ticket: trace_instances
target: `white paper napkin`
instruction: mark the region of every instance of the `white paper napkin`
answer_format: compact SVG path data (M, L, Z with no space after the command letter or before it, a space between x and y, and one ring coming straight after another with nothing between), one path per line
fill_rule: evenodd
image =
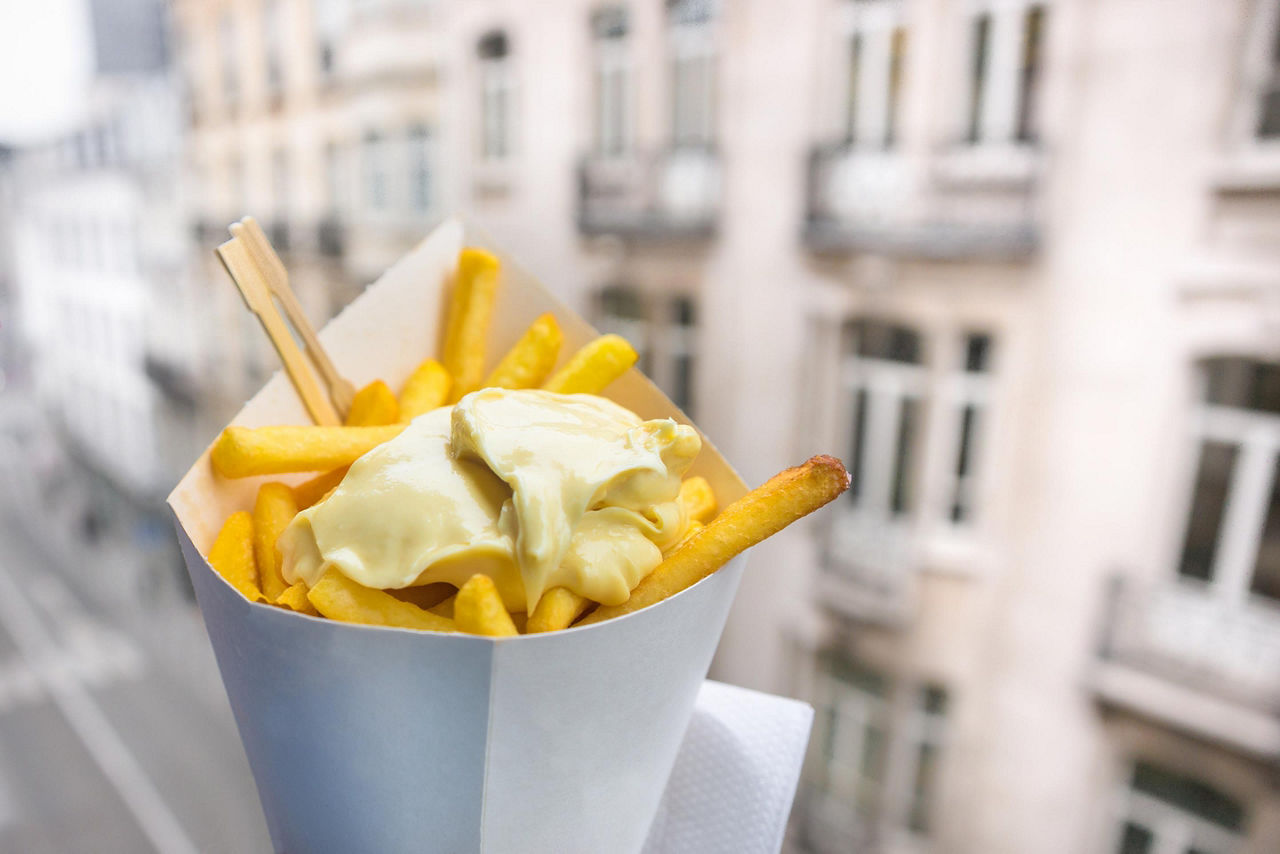
M644 850L644 854L776 854L781 847L811 729L814 711L809 704L707 680L699 692L696 706Z

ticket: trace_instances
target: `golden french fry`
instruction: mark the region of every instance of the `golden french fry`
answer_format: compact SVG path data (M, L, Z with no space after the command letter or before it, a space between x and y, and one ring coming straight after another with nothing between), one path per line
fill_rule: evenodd
M432 613L445 618L453 619L455 614L456 592L445 599L427 609Z
M703 523L693 519L690 523L688 528L680 540L663 552L664 558L678 549L691 539L695 535L705 527Z
M577 617L581 615L591 603L588 599L563 587L555 587L545 592L528 618L526 629L527 633L538 633L561 630L569 627Z
M555 365L564 338L554 315L546 313L535 320L520 339L503 358L484 382L482 386L512 389L537 388L547 379Z
M276 545L277 538L297 513L297 506L293 490L282 482L265 483L259 488L252 514L255 557L258 569L261 591L268 601L275 602L288 586L281 573L281 557Z
M307 597L308 591L304 582L298 582L284 590L275 600L276 604L294 611L318 617L319 613Z
M301 511L313 505L325 497L340 483L347 473L349 466L344 466L316 476L298 485L293 488L297 509Z
M454 621L459 631L488 636L514 636L518 633L510 615L504 606L492 579L485 575L476 574L472 576L459 590L454 600Z
M331 619L353 623L389 626L431 631L450 632L455 631L454 622L428 612L412 604L400 600L383 591L366 587L351 580L336 569L330 568L307 594L307 598L320 614Z
M628 370L637 361L638 355L630 343L620 336L608 333L587 344L571 357L569 361L544 384L543 389L565 394L582 393L597 394Z
M399 413L401 421L407 423L417 416L438 408L446 403L453 384L453 380L446 368L435 359L427 359L411 374L402 389L399 401Z
M225 477L234 478L259 475L329 470L352 463L366 452L399 434L405 425L394 425L363 427L343 427L286 425L251 428L235 426L227 427L215 442L210 458L216 472Z
M455 382L450 399L455 400L479 386L483 377L486 337L498 286L500 264L496 257L482 249L467 247L460 252L446 329L446 335L442 355L442 362Z
M254 553L253 523L250 514L244 510L229 515L208 554L208 561L215 570L244 596L252 601L259 601L264 599L258 585L258 576Z
M677 593L709 575L733 557L828 503L848 488L850 476L839 460L824 455L813 457L801 466L787 469L731 504L684 545L676 550L637 585L627 602L617 606L599 608L584 620L582 624L591 624L639 610Z
M355 395L344 423L348 426L373 426L395 424L400 420L399 403L390 388L381 380L375 380L358 391Z
M708 521L714 516L716 509L716 500L709 483L704 477L696 476L684 480L681 484L678 499L689 519L695 522L704 523Z

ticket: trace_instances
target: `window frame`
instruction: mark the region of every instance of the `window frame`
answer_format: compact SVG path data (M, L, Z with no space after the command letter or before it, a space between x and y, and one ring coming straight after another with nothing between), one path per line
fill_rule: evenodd
M1050 0L969 0L962 8L963 41L961 75L965 88L959 102L964 112L957 116L959 142L973 148L996 147L1031 148L1037 146L1040 138L1042 91L1045 81L1047 39L1052 9ZM1028 72L1025 61L1028 55L1026 37L1032 15L1039 9L1038 43L1035 52L1038 64ZM979 21L987 18L984 63L976 69Z

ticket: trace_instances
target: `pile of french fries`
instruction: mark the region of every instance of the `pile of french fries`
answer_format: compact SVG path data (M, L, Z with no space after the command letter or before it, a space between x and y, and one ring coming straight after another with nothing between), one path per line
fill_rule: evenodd
M227 519L207 556L210 565L246 598L301 613L345 622L444 632L463 632L497 637L555 631L617 617L659 602L708 576L734 556L832 500L848 487L849 476L840 461L822 455L781 473L718 513L711 485L700 476L684 479L678 498L691 522L688 534L663 556L662 562L634 588L625 604L602 607L561 586L545 592L530 614L507 612L490 577L476 574L459 588L440 583L397 590L368 589L331 567L313 587L285 582L276 540L297 513L328 496L358 457L396 436L414 418L481 388L543 389L566 394L598 394L635 364L637 353L623 337L606 334L583 346L556 372L563 337L553 314L543 314L485 376L487 331L499 288L500 264L491 253L470 247L460 253L446 321L441 359L426 359L409 377L398 396L380 379L357 391L343 426L227 427L217 439L209 457L216 473L228 478L299 473L318 473L298 486L268 481L259 488L252 511L235 512Z

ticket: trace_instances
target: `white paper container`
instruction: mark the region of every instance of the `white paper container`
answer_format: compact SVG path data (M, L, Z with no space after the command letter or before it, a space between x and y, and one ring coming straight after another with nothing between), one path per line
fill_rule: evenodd
M656 606L615 620L558 633L498 639L341 624L246 601L214 572L203 558L228 513L250 507L261 478L228 481L213 474L205 452L169 497L186 561L256 782L274 847L281 852L627 852L641 849L723 626L746 558L740 557L701 583ZM496 361L539 313L554 312L565 335L564 357L597 334L481 233L456 219L443 223L319 334L338 366L357 386L381 377L396 388L422 359L435 353L448 279L462 245L484 246L502 258L504 275L491 331L490 360ZM233 421L251 426L309 421L286 377L278 373ZM687 419L644 377L633 370L609 388L607 395L643 416ZM692 472L708 477L722 505L746 492L739 478L706 438Z

